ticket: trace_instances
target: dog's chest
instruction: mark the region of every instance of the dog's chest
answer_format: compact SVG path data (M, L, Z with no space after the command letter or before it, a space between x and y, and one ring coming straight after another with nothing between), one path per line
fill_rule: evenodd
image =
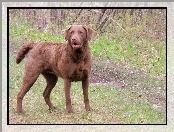
M69 73L68 78L72 81L80 81L84 78L88 76L89 70L89 68L84 65L75 65L69 69L71 71L67 73Z

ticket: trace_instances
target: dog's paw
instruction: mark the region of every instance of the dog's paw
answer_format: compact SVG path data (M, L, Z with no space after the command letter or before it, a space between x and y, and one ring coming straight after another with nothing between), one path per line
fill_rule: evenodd
M73 110L72 109L68 109L67 108L66 113L73 113Z
M25 111L23 110L18 111L14 112L17 113L19 115L25 114Z
M86 111L90 111L94 110L90 107L88 107L84 109L86 109Z
M49 108L49 112L51 113L52 112L57 108L55 107L51 107L53 108Z
M92 111L92 109L90 105L89 104L85 104L85 107L86 111Z

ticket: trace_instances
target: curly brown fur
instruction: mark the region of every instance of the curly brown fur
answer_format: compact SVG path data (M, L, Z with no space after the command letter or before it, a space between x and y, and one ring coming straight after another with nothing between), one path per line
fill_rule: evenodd
M71 82L76 81L82 81L82 85L84 97L84 101L86 110L91 110L89 103L88 94L89 76L91 69L91 64L92 64L90 51L89 47L88 42L91 39L92 31L91 29L85 26L79 25L74 25L65 31L65 39L68 40L68 44L48 42L33 43L25 44L20 48L16 58L16 63L20 63L27 53L25 69L25 74L24 72L22 87L17 97L17 111L18 113L22 112L22 102L23 98L38 78L41 73L46 80L47 84L43 94L45 101L49 108L49 109L53 109L54 107L50 99L50 94L56 83L59 77L63 78L64 82L64 86L66 103L66 110L68 113L73 111L72 110L70 94L70 90Z

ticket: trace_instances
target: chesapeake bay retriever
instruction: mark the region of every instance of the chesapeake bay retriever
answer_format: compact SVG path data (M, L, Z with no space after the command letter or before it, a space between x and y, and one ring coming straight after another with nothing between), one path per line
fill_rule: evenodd
M48 105L49 109L53 109L54 107L50 99L50 94L56 83L59 77L63 78L64 82L64 87L66 103L66 112L68 113L73 112L71 103L70 92L71 82L76 81L82 81L82 86L84 97L85 108L87 111L91 109L89 102L88 96L89 76L91 69L92 60L91 59L90 49L88 43L91 38L92 34L92 30L88 27L81 25L72 25L69 29L65 30L65 38L69 42L66 44L61 43L46 42L32 43L24 44L19 50L16 59L16 63L19 64L27 53L25 68L25 74L24 72L22 87L20 91L17 96L17 112L20 113L22 112L22 102L23 98L36 81L40 74L42 74L46 80L47 85L43 93L44 98L47 105Z

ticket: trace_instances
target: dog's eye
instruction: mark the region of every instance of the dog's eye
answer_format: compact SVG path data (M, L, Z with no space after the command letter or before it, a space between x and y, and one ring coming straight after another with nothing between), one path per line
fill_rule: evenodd
M75 32L73 31L71 31L70 34L71 35Z
M78 34L83 35L83 32L81 31L78 32L80 33Z

